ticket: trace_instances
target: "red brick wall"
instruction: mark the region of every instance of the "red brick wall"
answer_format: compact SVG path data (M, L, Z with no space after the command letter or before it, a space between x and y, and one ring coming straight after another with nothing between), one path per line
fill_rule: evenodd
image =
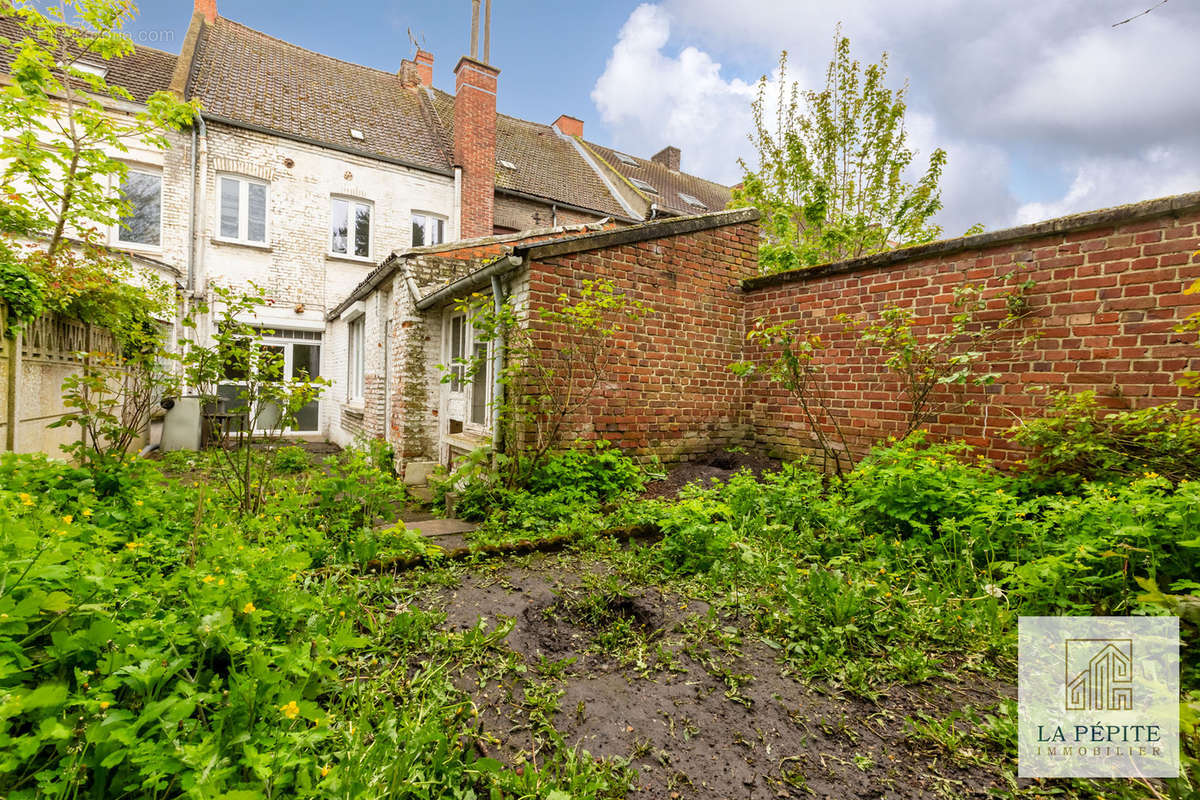
M473 238L493 235L493 199L495 174L496 96L499 70L470 58L462 57L455 70L456 82L456 94L454 106L454 161L462 170L461 195L460 238Z
M654 311L616 336L610 371L586 410L571 418L565 438L603 438L642 455L657 454L665 460L679 460L745 441L747 431L742 419L742 387L727 367L741 356L744 337L742 279L754 273L757 263L758 224L751 222L550 258L530 265L529 296L531 307L554 307L563 292L576 297L584 279L608 278L620 292L649 305ZM535 344L550 355L561 347L560 333L537 323L533 327Z
M1200 297L1181 293L1200 275L1200 259L1191 256L1200 246L1200 196L1187 208L1169 208L1164 201L1154 201L1165 210L1149 219L1143 214L1081 214L1082 222L1110 219L1110 223L1073 230L1070 220L1044 224L1015 241L998 233L994 244L956 252L949 248L921 248L917 254L891 264L864 263L818 268L808 274L749 282L744 316L748 325L761 316L770 324L797 319L829 345L821 360L827 379L821 384L858 451L903 428L908 406L900 397L900 384L882 367L879 352L861 349L837 316L844 313L856 320L873 319L889 304L915 310L921 330L944 330L954 286L984 283L995 293L1008 273L1021 269L1037 283L1030 293L1031 319L1020 328L1042 337L1021 351L1002 345L985 355L986 371L1000 373L995 386L970 388L960 395L941 394L945 410L929 428L935 436L961 438L981 447L989 457L1003 461L1021 457L1002 434L1019 419L1037 415L1045 405L1046 389L1095 390L1110 406L1133 408L1186 397L1175 381L1183 370L1200 368L1194 337L1173 332L1183 318L1200 308ZM792 457L814 447L797 405L783 392L761 379L747 386L745 411L759 445Z

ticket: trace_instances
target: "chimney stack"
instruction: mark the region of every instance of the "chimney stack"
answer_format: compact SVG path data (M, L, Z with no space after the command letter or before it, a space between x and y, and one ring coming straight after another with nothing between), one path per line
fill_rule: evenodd
M672 146L667 146L653 156L651 160L664 166L673 171L679 171L680 167L681 152L679 148Z
M463 56L454 70L456 85L454 108L454 161L462 170L460 220L460 237L471 238L492 235L495 173L496 115L496 96L499 70L475 59Z
M214 24L217 18L217 4L216 0L194 0L194 13L202 13L208 25Z
M432 87L432 81L434 56L430 53L419 48L413 60L403 59L399 73L402 83L406 87L424 86Z
M561 132L567 136L583 138L584 123L583 120L564 114L559 116L553 124Z

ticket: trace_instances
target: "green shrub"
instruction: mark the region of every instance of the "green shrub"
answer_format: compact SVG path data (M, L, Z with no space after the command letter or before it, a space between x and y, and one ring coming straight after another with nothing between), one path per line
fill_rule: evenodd
M533 493L541 493L573 486L584 494L604 503L623 493L641 490L644 486L644 477L641 469L618 449L603 440L593 443L577 442L575 448L546 456L530 473L522 487Z
M924 432L918 431L901 441L872 451L845 481L845 494L851 506L859 515L865 528L885 534L908 536L915 534L936 535L943 521L972 515L983 498L1004 488L1009 481L982 458L970 459L971 448L963 443L928 443Z
M274 467L278 472L291 474L303 472L311 467L310 457L303 447L291 445L279 448L276 453Z
M1026 461L1026 473L1029 480L1056 488L1074 489L1086 481L1114 481L1156 472L1174 481L1200 478L1200 414L1165 405L1135 410L1111 410L1101 404L1093 391L1075 394L1061 393L1054 396L1048 412L1042 417L1023 422L1010 430L1012 440L1034 451Z

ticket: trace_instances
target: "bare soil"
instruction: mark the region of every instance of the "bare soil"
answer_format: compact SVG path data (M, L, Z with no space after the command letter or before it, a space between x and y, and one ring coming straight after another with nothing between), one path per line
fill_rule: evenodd
M525 690L536 682L562 692L552 724L568 743L599 757L630 757L639 779L629 797L646 799L881 798L979 797L1000 786L1000 775L992 769L955 763L941 750L908 737L904 718L921 712L940 719L967 704L985 708L1014 693L1012 687L971 676L964 684L947 680L888 690L878 703L804 684L793 677L770 648L747 632L746 620L718 619L703 602L679 598L652 587L628 587L597 614L579 611L607 569L603 562L564 554L531 558L526 565L472 573L433 602L447 614L446 627L455 630L471 629L484 617L491 627L509 616L516 621L505 642L525 665L525 671L468 671L459 678L460 687L474 695L483 730L494 743L489 755L515 761L538 751ZM633 636L629 648L597 647L598 638L622 621Z
M748 469L756 476L779 469L783 462L760 454L719 451L703 456L695 460L674 465L664 479L648 483L644 493L645 498L675 498L681 489L689 484L698 482L706 487L714 482L725 482L739 470Z

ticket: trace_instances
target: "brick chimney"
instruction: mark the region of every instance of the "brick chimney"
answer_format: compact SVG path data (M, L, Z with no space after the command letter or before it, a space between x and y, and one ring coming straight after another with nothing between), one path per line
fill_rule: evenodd
M434 57L431 53L418 49L414 60L403 59L399 73L402 84L407 87L423 86L432 87L432 81Z
M651 160L664 166L673 171L679 171L680 167L681 152L679 148L672 146L668 146L652 156Z
M217 18L217 4L216 0L194 0L194 13L202 13L208 25L214 24Z
M494 201L496 122L496 97L499 69L464 55L454 70L456 82L454 110L454 162L462 169L460 237L467 238L493 235L493 205Z
M556 127L565 135L575 137L583 138L584 123L583 121L569 115L564 114L559 116L553 124Z

